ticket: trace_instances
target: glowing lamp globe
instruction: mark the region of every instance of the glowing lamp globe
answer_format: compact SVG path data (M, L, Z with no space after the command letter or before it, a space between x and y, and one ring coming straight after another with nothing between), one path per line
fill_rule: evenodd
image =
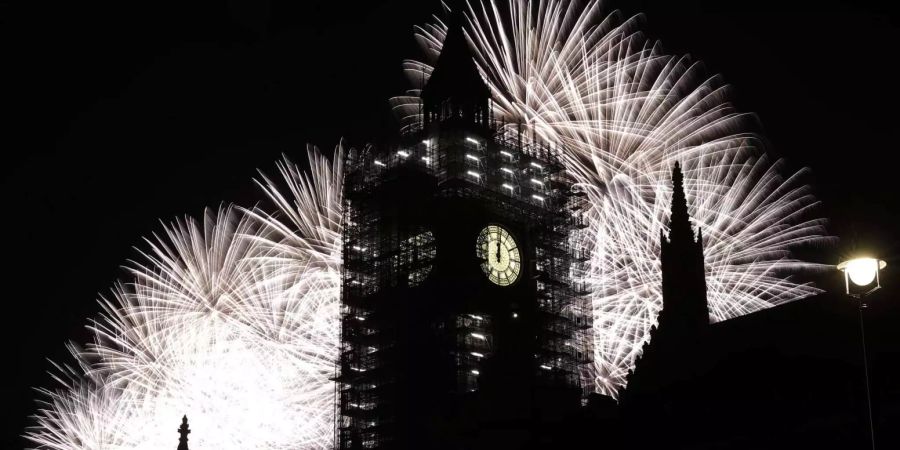
M872 283L875 279L878 273L879 267L879 261L873 258L860 258L849 261L845 269L851 281L859 286L866 286Z
M880 288L880 281L879 272L887 265L884 261L868 257L861 257L842 262L836 267L840 270L844 272L847 294L852 296L859 297L869 294Z

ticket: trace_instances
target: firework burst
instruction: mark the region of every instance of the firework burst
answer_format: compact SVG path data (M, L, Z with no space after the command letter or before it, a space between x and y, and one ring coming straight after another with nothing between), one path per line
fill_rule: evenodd
M589 230L580 236L580 246L592 253L588 269L579 275L593 287L595 363L591 376L597 390L614 396L623 385L660 308L659 235L664 232L670 198L670 171L676 160L682 164L692 217L704 234L711 319L720 321L813 294L816 288L790 279L791 273L817 267L790 258L791 246L826 240L822 220L809 213L817 205L798 173L787 173L782 162L767 155L759 138L748 132L747 119L727 102L727 88L715 77L705 77L701 67L687 58L670 55L640 33L641 18L604 15L598 2L510 0L506 3L474 3L467 8L464 27L480 70L492 89L495 117L505 124L522 123L532 134L561 148L568 173L590 200ZM171 447L181 415L189 414L197 448L325 448L331 446L334 407L332 375L339 345L340 219L343 150L339 147L332 162L310 149L308 173L286 160L278 165L281 181L262 176L258 183L275 209L227 207L196 220L185 219L165 227L165 234L149 241L140 261L129 264L129 282L117 284L109 298L101 299L103 314L89 326L95 340L84 348L70 345L76 363L57 367L58 387L43 390L43 405L26 437L43 449L155 449ZM417 29L416 37L425 51L425 60L403 63L414 85L409 95L391 99L406 128L419 124L419 93L439 52L447 28L438 20Z
M769 157L760 138L751 132L750 117L735 111L728 101L728 89L718 77L706 77L701 65L685 57L665 53L658 42L647 39L640 31L641 16L625 18L616 12L604 16L600 2L510 0L506 2L473 2L465 10L464 28L477 63L492 92L495 117L502 123L525 127L527 134L564 149L561 155L568 173L590 200L589 231L580 237L581 245L592 253L589 270L581 276L591 286L594 309L595 365L592 377L599 392L614 396L625 383L661 307L660 233L665 231L671 192L671 169L676 161L682 164L692 221L704 234L710 319L721 321L817 293L815 286L795 281L790 275L822 267L790 258L792 246L825 241L824 220L813 215L817 202L802 180L804 171L786 175L783 161ZM392 100L407 129L420 122L418 94L428 79L446 33L446 25L437 17L432 24L417 28L417 39L424 51L425 61L406 61L404 67L414 88L406 95Z
M78 367L58 367L58 388L44 391L43 405L36 417L38 424L25 435L43 449L156 449L172 447L174 426L183 414L189 414L194 435L192 442L199 448L252 448L285 449L330 447L333 422L333 375L339 340L340 198L342 177L339 163L333 166L316 149L309 150L310 174L286 160L277 165L290 198L283 196L278 183L264 176L258 183L276 206L277 213L229 207L206 213L201 221L185 219L164 227L165 234L149 241L140 261L129 264L130 282L115 285L110 299L100 299L104 314L89 327L95 340L85 348L70 345ZM343 149L337 148L335 161L340 161Z

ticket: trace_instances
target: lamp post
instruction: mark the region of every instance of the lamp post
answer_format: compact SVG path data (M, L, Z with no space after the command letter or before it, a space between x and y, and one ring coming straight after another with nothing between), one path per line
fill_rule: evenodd
M863 311L867 306L863 299L880 288L880 271L887 265L884 261L869 257L859 257L842 262L836 267L844 273L846 294L851 297L858 299L858 308L866 391L866 395L871 447L875 450L875 439L868 368Z

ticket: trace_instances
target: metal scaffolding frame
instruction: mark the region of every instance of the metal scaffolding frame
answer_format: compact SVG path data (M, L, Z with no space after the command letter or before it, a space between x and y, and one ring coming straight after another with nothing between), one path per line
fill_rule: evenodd
M514 126L496 126L486 137L449 132L422 140L423 134L407 135L400 144L382 153L348 153L344 162L345 175L343 221L342 323L340 356L334 377L337 385L335 444L337 448L390 448L394 409L382 388L397 380L397 373L383 363L392 350L391 318L371 306L371 299L386 289L404 285L414 286L426 278L435 257L434 239L426 230L408 230L407 237L379 232L387 193L381 191L384 184L402 177L407 184L437 185L439 196L483 199L499 214L528 223L535 229L537 302L540 326L535 358L535 378L540 387L581 388L585 398L592 385L584 378L593 354L591 334L592 312L585 288L574 281L587 263L585 250L577 247L575 234L584 229L584 194L575 192L560 163L561 149L543 143ZM490 318L467 314L446 325L454 330L458 392L477 392L481 361L491 354Z

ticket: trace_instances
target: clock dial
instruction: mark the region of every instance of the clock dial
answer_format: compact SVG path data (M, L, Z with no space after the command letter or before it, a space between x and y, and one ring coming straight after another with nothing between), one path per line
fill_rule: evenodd
M516 242L510 233L502 227L497 225L491 225L484 228L479 234L476 245L476 254L482 261L481 268L490 281L501 286L507 286L513 284L518 278L521 268L521 259L519 250Z
M427 278L431 271L432 267L432 263L436 255L435 239L432 232L427 230L400 242L399 254L394 257L394 262L398 272L401 266L405 266L407 272L407 282L408 286L413 287L420 285Z

